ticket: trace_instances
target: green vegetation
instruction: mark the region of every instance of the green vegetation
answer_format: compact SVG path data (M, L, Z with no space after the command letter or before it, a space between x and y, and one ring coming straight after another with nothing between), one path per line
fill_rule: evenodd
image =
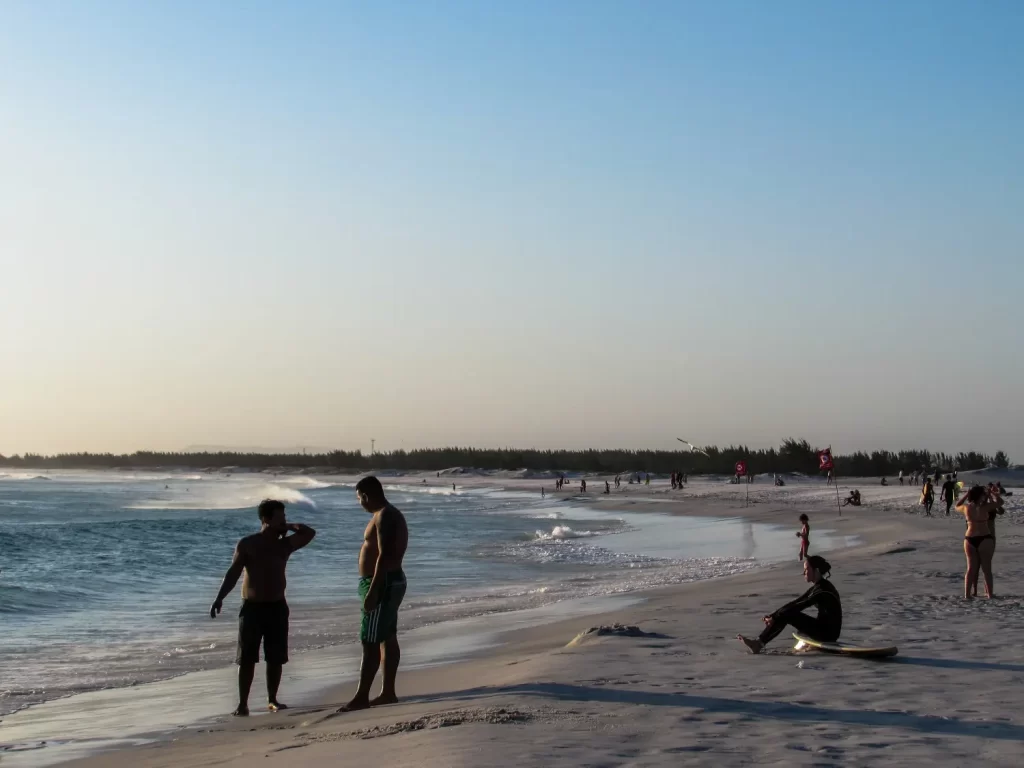
M777 448L753 450L745 446L704 447L705 455L687 450L663 451L596 449L573 451L566 450L443 448L369 454L335 451L319 454L264 454L231 452L191 453L138 452L126 455L77 453L48 456L28 454L0 458L0 466L48 469L118 468L140 470L162 468L217 469L230 466L250 470L316 468L320 471L356 472L389 470L402 471L436 471L457 467L491 470L519 470L581 472L609 475L637 471L665 474L676 470L694 474L732 474L737 461L745 461L751 473L795 472L818 474L816 450L807 441L789 438ZM916 470L965 470L1010 466L1006 454L1000 450L994 457L973 451L949 454L917 450L860 452L833 456L838 476L890 476Z

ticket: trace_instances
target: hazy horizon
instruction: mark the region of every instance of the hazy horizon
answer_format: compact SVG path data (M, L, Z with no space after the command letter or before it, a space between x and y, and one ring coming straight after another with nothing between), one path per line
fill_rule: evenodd
M728 1L688 4L652 1L628 6L612 2L407 4L123 2L5 4L0 19L0 454L179 450L191 444L318 446L368 450L442 446L674 448L677 435L699 444L771 446L792 435L843 452L865 449L1002 450L1022 462L1024 215L1023 4L908 1L887 4Z

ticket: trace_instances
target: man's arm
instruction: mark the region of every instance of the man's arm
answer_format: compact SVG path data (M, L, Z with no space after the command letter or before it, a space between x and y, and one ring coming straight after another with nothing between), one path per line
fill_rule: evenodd
M316 534L315 529L300 523L295 523L287 525L289 529L294 533L285 539L293 552L306 546L312 541Z
M387 507L378 514L375 526L377 535L378 555L374 568L374 572L364 605L364 610L371 611L380 603L378 594L380 582L383 578L384 569L381 564L391 555L394 547L395 535L392 517Z
M244 555L242 549L242 542L239 542L235 549L232 562L224 577L219 591L217 597L211 607L210 612L211 618L215 618L221 612L223 599L232 591L244 569Z

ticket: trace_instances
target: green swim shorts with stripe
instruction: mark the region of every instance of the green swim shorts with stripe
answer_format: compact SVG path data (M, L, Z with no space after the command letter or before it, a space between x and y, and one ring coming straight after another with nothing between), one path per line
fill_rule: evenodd
M397 633L398 611L406 592L407 586L405 573L400 569L383 574L380 599L376 608L368 613L362 609L360 639L363 644L378 644L387 641ZM359 594L361 601L365 601L372 581L371 577L362 577L359 582Z

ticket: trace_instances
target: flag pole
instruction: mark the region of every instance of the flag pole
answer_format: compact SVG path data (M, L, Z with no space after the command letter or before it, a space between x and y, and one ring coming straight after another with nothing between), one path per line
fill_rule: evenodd
M831 452L831 446L829 446L829 453L832 463L832 468L833 482L835 486L838 514L840 518L842 515L842 506L840 500L838 485L838 481L835 466L835 461L834 456Z

